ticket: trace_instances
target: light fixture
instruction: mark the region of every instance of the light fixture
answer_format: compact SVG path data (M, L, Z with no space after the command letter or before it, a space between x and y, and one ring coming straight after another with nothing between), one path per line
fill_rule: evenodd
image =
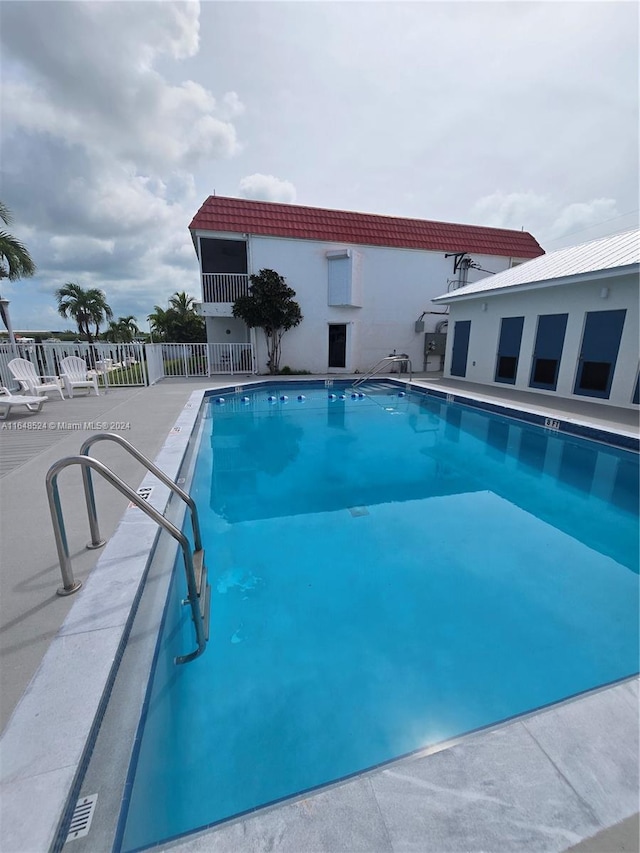
M486 302L482 302L481 306L481 310L486 313L488 305Z
M609 294L609 288L607 287L603 287L600 292L600 296L603 300L604 299L608 298Z

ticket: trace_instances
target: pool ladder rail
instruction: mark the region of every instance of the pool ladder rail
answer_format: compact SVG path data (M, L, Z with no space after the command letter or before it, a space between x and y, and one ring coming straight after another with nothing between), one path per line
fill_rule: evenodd
M412 375L412 366L410 358L406 356L392 355L382 358L377 362L359 378L352 383L351 387L355 388L365 382L373 376L379 373L388 365L404 363L408 366L408 381L411 381Z
M209 634L210 594L197 510L194 500L170 478L124 438L114 433L99 433L88 438L82 445L79 455L64 458L53 464L46 475L46 486L63 583L57 591L58 595L70 595L80 588L82 582L74 580L60 501L57 479L61 471L72 465L81 465L83 483L91 536L91 541L86 548L93 549L102 547L106 540L102 539L99 530L93 486L90 471L94 470L165 530L178 542L182 550L187 587L187 596L182 603L190 606L195 631L197 648L193 652L174 658L177 665L196 659L205 650ZM194 542L193 550L187 536L100 461L89 455L89 450L93 444L105 440L113 441L121 446L185 502L189 508Z

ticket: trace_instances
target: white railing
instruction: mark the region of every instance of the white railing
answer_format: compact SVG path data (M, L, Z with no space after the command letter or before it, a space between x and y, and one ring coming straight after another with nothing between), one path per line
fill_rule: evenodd
M17 344L15 353L7 342L0 344L0 384L17 391L18 387L8 367L8 362L17 356L28 360L33 363L39 375L60 375L60 361L71 354L85 359L88 369L95 369L98 373L100 387L151 385L166 377L205 377L216 374L247 374L256 372L255 354L251 343L196 343L192 344L170 343L142 344L74 343L38 343Z
M207 355L207 344L201 343L184 344L180 343L163 343L153 345L160 348L162 360L163 377L205 377L209 375Z
M146 345L149 380L150 385L164 377L204 377L217 374L233 375L239 373L247 374L256 372L254 351L251 343L171 344L164 343Z
M208 350L210 374L219 374L256 373L255 356L252 345L248 343L212 343L207 345Z
M218 303L234 303L238 297L249 294L249 274L232 273L202 273L203 302Z
M33 363L39 375L59 375L61 371L60 364L61 360L68 356L77 356L85 360L88 368L98 371L100 385L109 386L139 386L148 384L143 345L138 343L112 344L102 342L93 344L69 342L23 343L17 342L14 353L9 344L0 344L0 384L13 388L17 386L7 365L10 360L17 356Z

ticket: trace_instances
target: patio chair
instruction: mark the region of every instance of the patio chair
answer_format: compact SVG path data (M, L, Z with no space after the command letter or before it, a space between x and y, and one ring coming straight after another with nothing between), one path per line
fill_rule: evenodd
M70 356L61 360L60 364L61 370L61 378L63 381L69 397L73 399L73 394L74 388L86 388L89 395L93 387L97 397L99 394L97 373L94 371L89 371L85 362L82 358L75 356Z
M0 386L0 420L6 420L12 408L16 406L26 406L29 412L40 412L44 403L48 400L48 396L36 396L14 395L5 386Z
M16 381L20 384L22 390L27 392L32 395L38 395L43 394L49 391L57 391L64 400L61 381L57 376L39 376L34 365L26 359L20 358L15 358L8 362L8 367Z

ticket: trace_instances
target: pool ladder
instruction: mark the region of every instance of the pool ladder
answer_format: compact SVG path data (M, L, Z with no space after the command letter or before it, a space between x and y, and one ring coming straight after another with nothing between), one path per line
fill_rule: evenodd
M51 466L46 476L46 487L63 582L63 586L56 591L60 595L70 595L80 588L82 582L74 580L60 501L57 479L61 471L72 465L81 465L84 490L92 542L87 544L88 549L102 548L106 540L101 538L98 524L94 492L90 471L94 470L164 529L178 542L182 549L187 587L187 596L182 603L190 606L196 637L197 648L189 654L176 657L175 662L181 664L195 659L204 651L209 636L210 590L202 545L197 509L192 498L162 471L125 439L114 433L100 433L89 437L81 446L80 455L63 458ZM193 551L187 538L179 529L100 461L88 455L91 445L104 440L113 441L120 445L184 501L190 510L194 544Z
M404 363L407 365L409 374L408 381L411 381L412 373L412 366L410 358L405 356L392 355L381 359L368 370L363 375L353 382L351 387L355 388L365 382L373 376L379 373L385 366L390 365Z

